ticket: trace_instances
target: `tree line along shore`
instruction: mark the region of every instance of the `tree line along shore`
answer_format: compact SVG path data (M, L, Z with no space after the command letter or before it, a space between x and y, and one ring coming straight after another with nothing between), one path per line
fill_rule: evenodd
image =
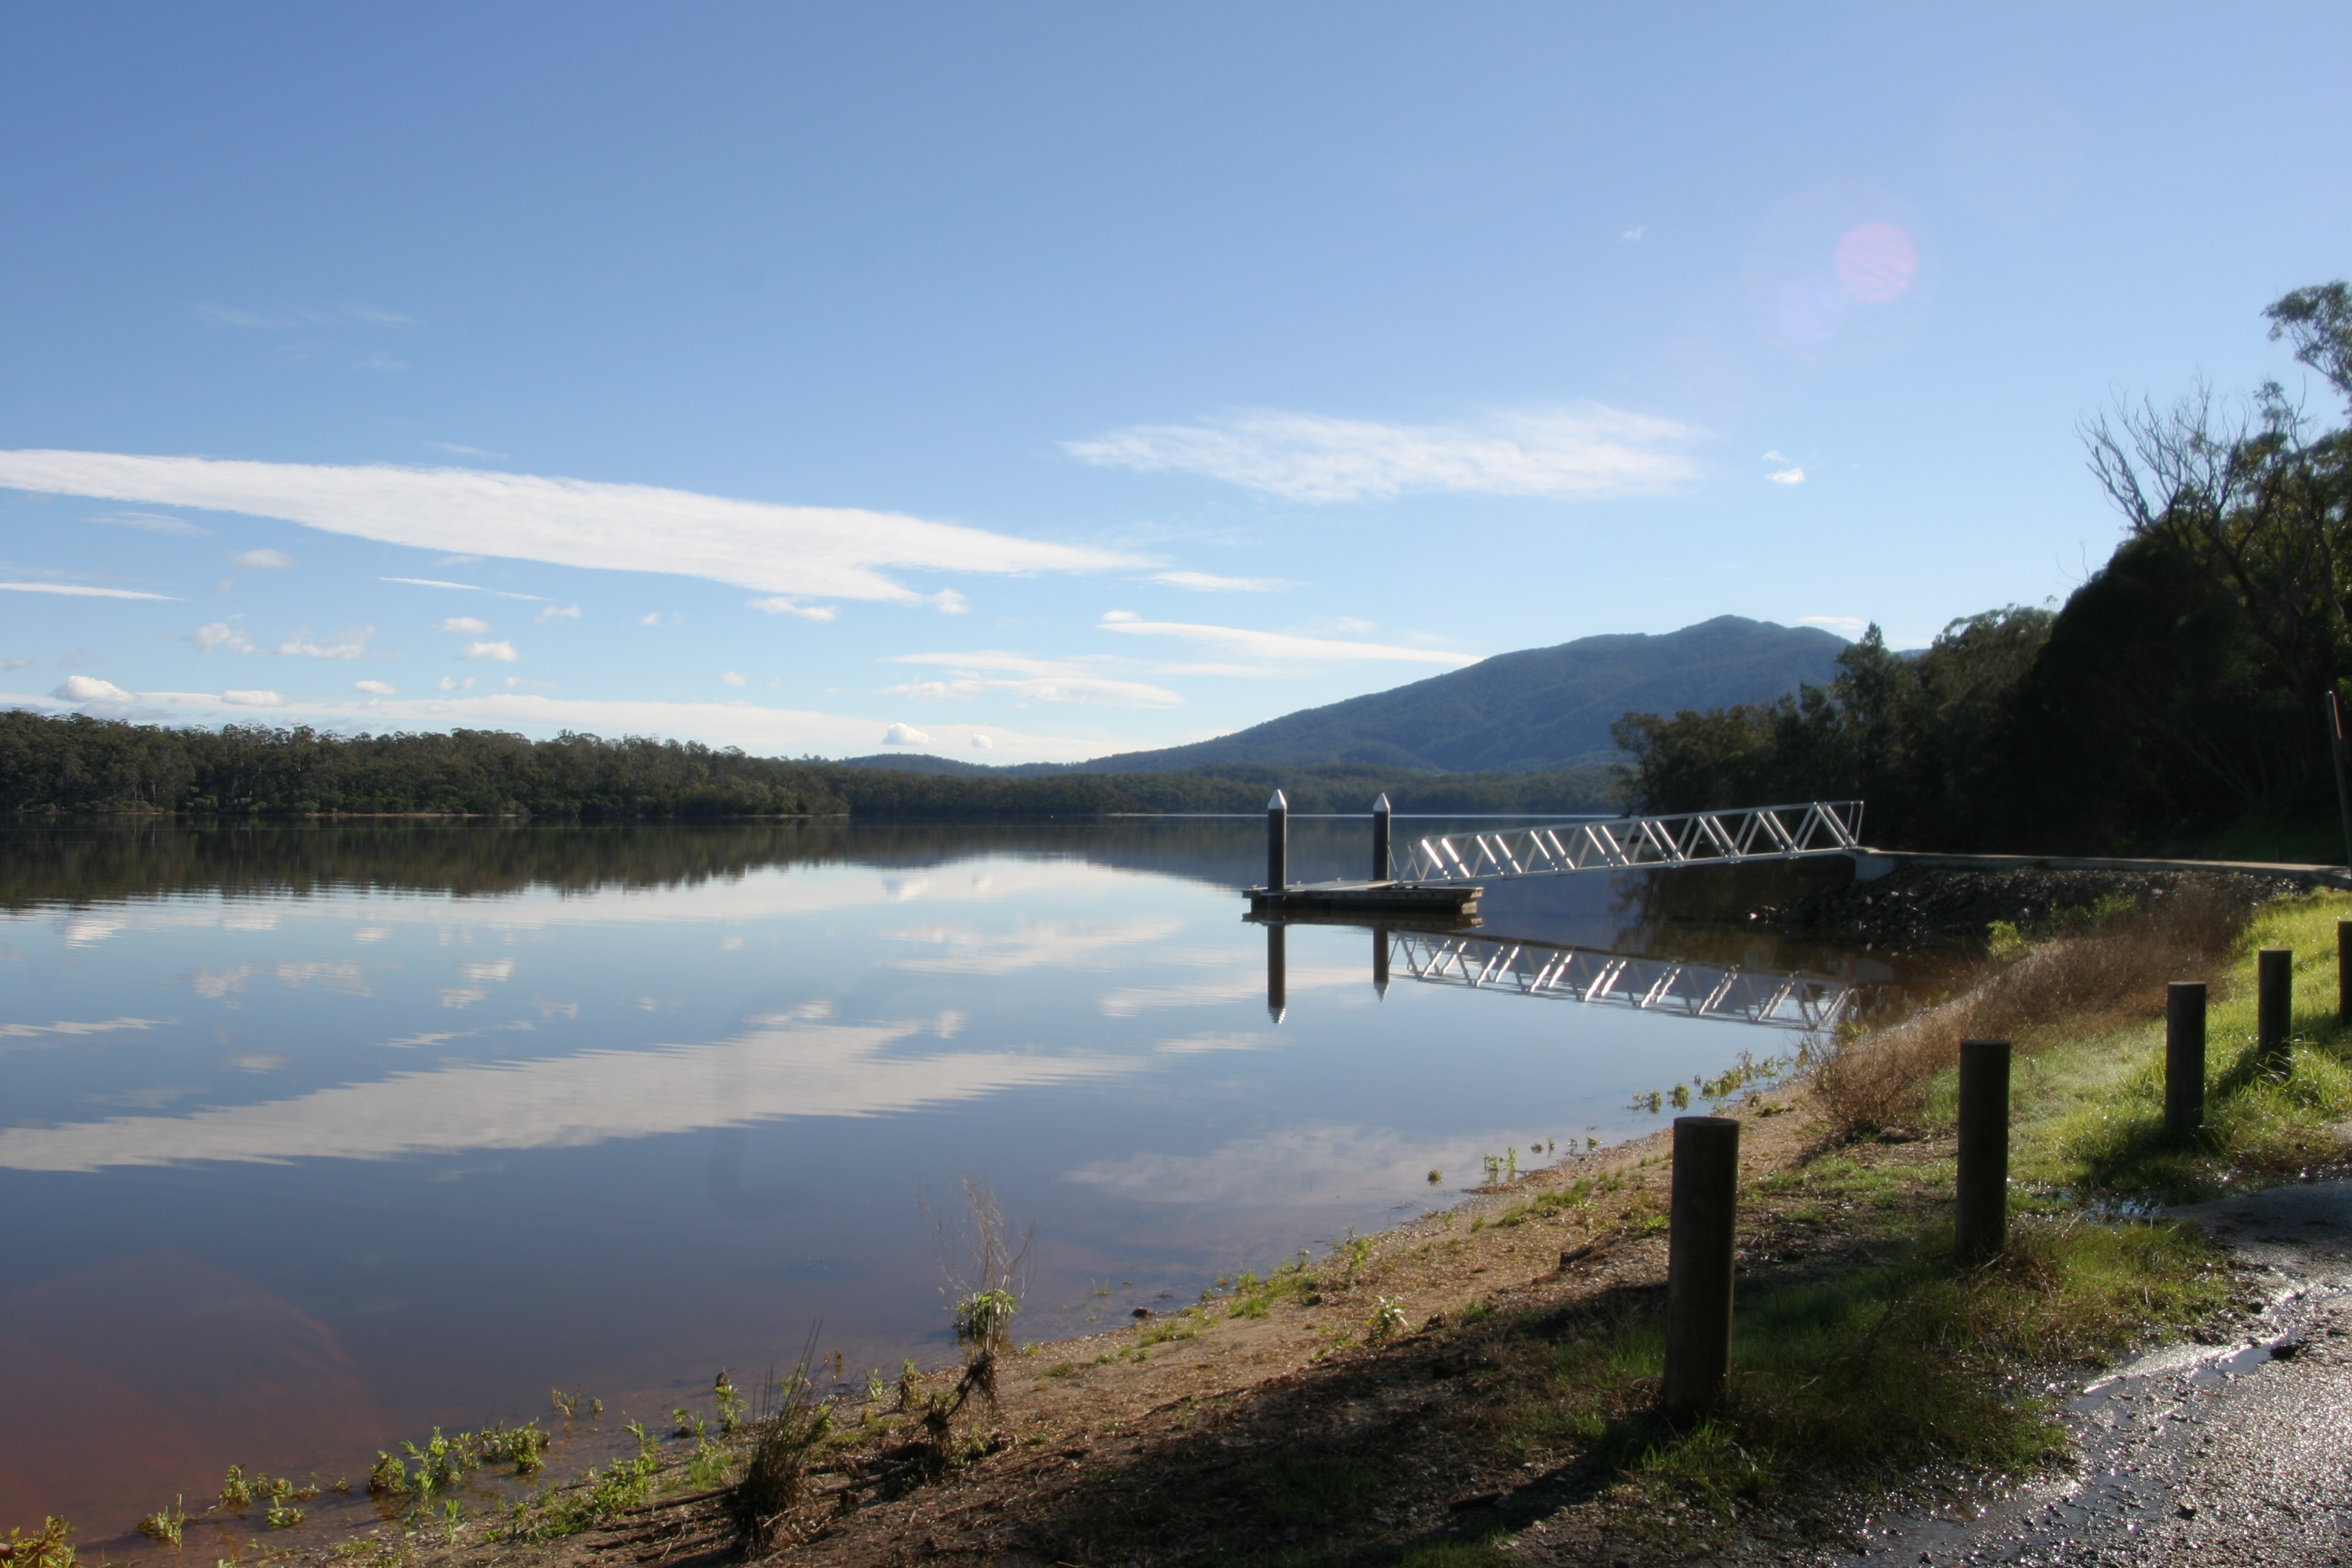
M522 816L583 820L801 816L975 816L1254 812L1280 786L1298 811L1363 811L1382 792L1401 812L1587 812L1614 810L1623 784L1610 767L1588 766L1547 772L1449 774L1345 764L1297 767L1238 764L1163 773L1065 773L1040 777L945 775L800 759L765 758L681 741L566 733L544 742L498 731L341 735L305 727L168 728L76 715L51 717L18 710L0 713L0 812L47 816L106 814Z

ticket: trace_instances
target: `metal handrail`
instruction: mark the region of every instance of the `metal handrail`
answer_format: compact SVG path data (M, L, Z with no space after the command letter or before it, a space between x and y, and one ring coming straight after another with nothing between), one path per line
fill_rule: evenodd
M1771 805L1726 811L1638 816L1505 830L1426 837L1405 843L1395 875L1402 881L1462 881L1663 867L1788 859L1851 852L1859 847L1864 802L1843 801Z

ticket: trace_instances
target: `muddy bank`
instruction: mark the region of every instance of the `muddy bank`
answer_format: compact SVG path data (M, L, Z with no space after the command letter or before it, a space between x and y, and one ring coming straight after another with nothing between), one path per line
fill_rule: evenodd
M2120 894L2144 908L2193 882L2252 905L2302 889L2297 879L2236 873L2063 869L2032 867L1982 870L1906 865L1885 878L1816 889L1780 905L1757 905L1746 914L1751 925L1773 927L1787 934L1827 942L1856 942L1874 951L1901 952L1984 949L1993 922L2006 922L2030 932L2046 929Z

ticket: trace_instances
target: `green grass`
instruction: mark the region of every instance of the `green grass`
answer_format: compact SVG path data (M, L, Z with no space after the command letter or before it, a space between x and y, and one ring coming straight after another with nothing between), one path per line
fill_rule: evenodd
M2160 1018L2048 1047L2020 1068L2012 1167L2019 1180L2043 1192L2195 1202L2291 1179L2315 1166L2341 1164L2352 1152L2330 1127L2352 1118L2352 1033L2336 1021L2336 921L2352 917L2352 896L2323 891L2267 905L2258 911L2221 973L2208 1017L2206 1128L2203 1137L2185 1146L2168 1139L2163 1125L2164 1026ZM2255 1050L2255 951L2274 945L2294 950L2293 1049L2284 1068L2262 1062Z
M2191 1325L2228 1303L2232 1279L2191 1229L2157 1223L2098 1224L2079 1220L2024 1226L2005 1258L1983 1270L1958 1274L1949 1264L1949 1230L1920 1236L1890 1262L1812 1280L1764 1286L1744 1293L1736 1331L1733 1375L1721 1409L1698 1426L1677 1432L1650 1414L1663 1364L1663 1325L1653 1308L1625 1309L1610 1317L1572 1319L1546 1334L1524 1397L1507 1421L1506 1443L1523 1453L1589 1452L1642 1490L1689 1497L1720 1511L1738 1502L1780 1501L1807 1488L1904 1477L1929 1465L2013 1473L2042 1467L2063 1453L2064 1435L2046 1397L2023 1391L2023 1373L2060 1363L2104 1363L2164 1331Z

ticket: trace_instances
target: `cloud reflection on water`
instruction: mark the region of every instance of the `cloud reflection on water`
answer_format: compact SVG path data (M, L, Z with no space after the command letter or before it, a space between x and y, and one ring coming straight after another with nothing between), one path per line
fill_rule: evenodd
M0 1168L63 1172L207 1161L278 1163L310 1157L375 1160L467 1150L556 1148L794 1117L866 1117L978 1098L1010 1089L1105 1078L1138 1069L1140 1060L1098 1056L971 1051L892 1057L887 1047L930 1029L929 1020L861 1026L822 1024L771 1014L752 1020L752 1030L716 1043L588 1052L509 1063L460 1064L251 1105L203 1110L184 1117L115 1117L103 1121L0 1131Z

